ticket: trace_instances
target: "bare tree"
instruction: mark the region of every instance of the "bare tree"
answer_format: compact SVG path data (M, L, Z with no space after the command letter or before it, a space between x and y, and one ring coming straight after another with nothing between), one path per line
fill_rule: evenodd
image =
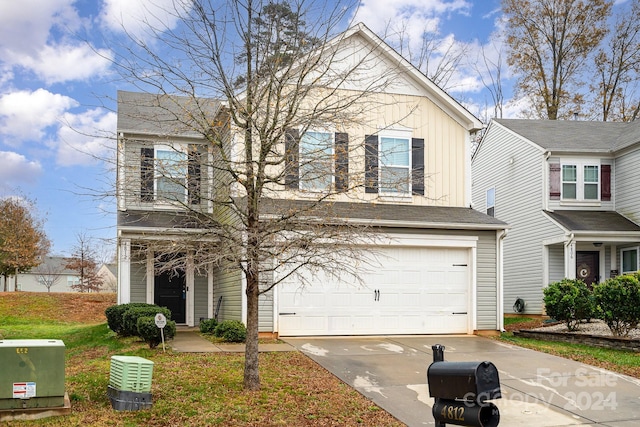
M46 288L49 293L52 287L57 284L61 277L64 270L62 266L58 263L48 262L46 261L38 267L37 275L37 279L38 283Z
M183 226L188 232L174 232L169 239L150 239L139 246L142 251L156 256L158 269L180 270L190 262L203 271L210 265L243 271L246 282L247 333L244 378L244 388L254 390L260 387L258 364L258 296L296 275L304 286L306 278L301 269L322 271L329 276L358 283L358 261L363 256L357 247L378 237L367 224L347 220L358 211L348 203L359 197L375 198L363 188L378 184L378 166L369 161L373 146L348 138L347 129L361 129L390 102L382 93L397 80L396 59L381 68L380 55L356 43L343 43L349 32L336 36L338 25L342 25L349 10L341 4L332 9L324 2L278 2L278 12L266 9L275 3L258 1L220 2L200 0L176 4L171 12L181 23L179 30L149 26L146 34L153 34L152 42L130 35L132 43L113 62L134 85L162 95L155 97L152 105L163 112L151 121L174 124L173 134L196 135L203 141L188 148L176 148L162 160L155 158L155 172L143 173L142 181L155 178L163 185L165 201L182 206ZM390 192L407 187L412 173L388 167L382 185ZM394 113L383 118L387 126L394 126L413 111L415 100L394 99ZM128 187L126 174L120 178L119 191L126 197ZM207 172L214 176L211 185L197 180ZM152 186L139 197L154 198ZM142 158L143 169L153 167ZM136 141L120 141L122 147ZM141 164L137 158L130 170Z
M490 94L493 107L493 114L490 118L503 118L504 94L502 84L503 78L502 74L503 68L503 53L502 46L492 42L493 52L489 52L482 46L474 67L483 85ZM482 66L478 65L480 62Z
M614 29L608 39L606 44L599 49L595 59L595 78L591 85L591 89L597 96L594 103L597 108L597 114L601 120L630 121L635 119L640 108L640 95L637 91L637 86L640 68L640 2L632 1L628 7L621 6Z
M519 74L518 86L522 93L531 97L538 117L554 120L578 111L585 94L580 90L583 86L583 80L588 74L583 73L587 57L597 48L607 32L606 20L611 11L612 1L606 0L503 0L503 11L506 17L507 43L509 47L508 62Z
M68 258L65 267L77 273L79 277L79 283L70 286L74 289L80 292L99 292L102 286L102 279L97 273L96 251L93 245L91 238L84 233L78 233L76 236L76 245L74 246L72 256Z

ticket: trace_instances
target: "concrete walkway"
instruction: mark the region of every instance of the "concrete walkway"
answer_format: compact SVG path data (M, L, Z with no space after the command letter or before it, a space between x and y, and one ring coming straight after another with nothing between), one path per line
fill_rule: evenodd
M195 330L178 330L173 340L165 344L177 352L194 353L229 352L245 353L245 344L222 343L214 344L204 338ZM271 343L269 344L259 344L259 352L265 352L292 351L296 349L287 343Z

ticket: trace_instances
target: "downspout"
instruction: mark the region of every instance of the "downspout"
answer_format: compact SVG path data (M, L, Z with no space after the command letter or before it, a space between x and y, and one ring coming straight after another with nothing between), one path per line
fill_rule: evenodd
M543 209L549 211L549 187L550 189L549 174L548 160L551 155L551 151L547 151L544 153L543 174L544 178L544 182L546 185L546 189L543 189L542 193L543 199Z
M498 328L501 332L505 332L504 325L504 300L503 269L503 242L508 233L506 229L504 229L499 231L496 235L497 259L497 275L496 288L498 302L497 313L497 324Z

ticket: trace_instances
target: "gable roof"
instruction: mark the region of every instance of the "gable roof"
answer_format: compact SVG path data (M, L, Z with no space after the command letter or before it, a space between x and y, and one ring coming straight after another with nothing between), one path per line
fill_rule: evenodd
M402 72L409 76L421 86L430 96L431 101L444 111L468 131L475 131L480 130L483 126L482 122L457 101L441 88L432 81L423 73L384 41L372 31L364 23L358 23L348 29L343 33L333 39L330 43L336 44L356 35L360 36L370 44L371 48L379 51L388 59L399 66Z
M612 153L640 142L640 122L606 122L584 121L546 120L511 119L493 119L492 121L520 135L545 150L556 152Z

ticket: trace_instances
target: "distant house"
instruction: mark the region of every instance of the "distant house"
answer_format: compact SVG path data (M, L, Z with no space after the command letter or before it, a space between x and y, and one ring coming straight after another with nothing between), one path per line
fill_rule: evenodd
M512 227L504 241L504 299L507 313L519 298L524 302L524 313L543 314L543 287L562 278L579 278L590 284L598 283L617 274L637 271L640 261L640 123L498 119L491 122L472 160L472 190L474 207L507 223Z
M41 264L35 267L28 272L18 274L17 281L17 290L15 283L15 278L11 277L7 279L7 291L45 292L77 292L71 287L80 283L80 279L77 272L64 268L68 258L56 256L46 256ZM4 289L3 279L0 279L0 287Z
M98 270L98 275L102 280L102 290L105 292L110 292L114 293L117 292L117 264L113 263L114 264L102 264Z
M337 57L344 58L340 66L347 69L365 57L377 62L363 71L373 81L390 69L397 75L393 87L375 94L381 102L373 104L365 119L356 123L335 118L335 123L314 124L319 128L291 128L278 149L292 153L287 160L285 180L269 184L269 198L260 201L268 217L284 216L290 206L302 212L311 193L334 187L337 194L330 205L336 216L357 224L368 224L387 239L359 250L377 253L384 262L376 272L361 266L365 286L358 287L339 278L317 277L312 270L302 272L314 283L301 294L297 282L286 282L262 295L259 306L260 331L282 335L332 335L462 333L494 332L502 329L502 240L507 224L470 208L471 134L482 127L482 123L363 25L355 26L337 39ZM241 270L212 264L208 269L195 269L187 253L186 270L164 273L155 266L154 241L170 241L176 236L197 231L180 210L205 211L212 216L216 211L199 196L215 190L214 169L201 162L214 154L201 134L181 130L171 108L189 110L190 99L119 91L118 96L118 303L147 302L170 307L175 322L195 326L199 318L212 318L222 300L219 320L246 320L245 279ZM314 165L306 157L320 141L328 146L332 161L322 163L331 173L320 181L300 180ZM363 177L363 185L342 195L346 173ZM213 99L207 104L211 121L224 106ZM332 96L346 96L347 92L370 90L356 84L348 90L337 90ZM400 180L403 185L393 186L394 180Z

